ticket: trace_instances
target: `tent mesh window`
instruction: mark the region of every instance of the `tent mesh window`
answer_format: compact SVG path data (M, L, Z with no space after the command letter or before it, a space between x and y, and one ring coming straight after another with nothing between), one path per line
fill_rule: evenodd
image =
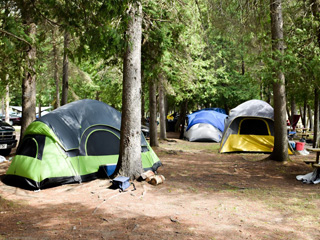
M264 120L258 119L245 119L241 122L240 127L240 135L269 135L268 127L266 122Z
M149 150L147 146L141 146L141 152L148 152Z
M22 155L30 157L39 159L40 161L42 158L43 150L45 143L45 136L39 135L36 136L28 137L23 140L16 153L18 155Z
M86 145L87 155L92 156L111 155L115 155L119 154L120 143L120 139L113 133L110 131L106 130L103 130L99 131L94 131L89 134Z

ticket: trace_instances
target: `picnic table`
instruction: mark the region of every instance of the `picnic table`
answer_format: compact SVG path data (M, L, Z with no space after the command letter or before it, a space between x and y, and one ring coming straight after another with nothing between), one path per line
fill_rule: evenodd
M301 133L303 139L304 138L308 138L309 137L309 133L307 133L308 128L302 128L302 135Z
M308 173L304 175L300 175L296 176L296 179L303 182L304 183L309 183L307 184L313 183L311 184L316 184L320 183L320 164L319 162L320 148L307 148L308 151L316 152L316 159L314 160L305 160L303 161L307 164L311 164L311 165L313 168L313 172Z
M307 164L311 164L313 167L320 168L319 155L320 157L320 148L307 148L307 150L312 152L316 152L316 159L314 160L305 160L303 161Z
M297 133L300 135L301 135L302 138L306 138L309 137L310 134L306 131L310 130L307 128L296 128Z

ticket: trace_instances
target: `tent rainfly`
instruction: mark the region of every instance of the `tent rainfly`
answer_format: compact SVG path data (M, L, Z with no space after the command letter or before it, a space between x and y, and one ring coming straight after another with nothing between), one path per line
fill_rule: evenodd
M3 179L4 183L10 185L32 190L41 189L71 183L79 183L92 180L98 178L100 173L99 166L105 166L108 177L114 173L118 161L120 142L121 113L108 105L99 101L86 99L67 104L49 113L30 124L26 130L24 135L10 166ZM141 156L143 169L156 171L159 166L161 166L161 162L147 142L141 133Z
M225 127L220 145L220 153L237 152L245 152L270 153L273 151L274 143L274 110L269 104L261 100L249 100L239 105L235 108L231 110L229 115L225 121ZM289 154L293 154L289 146L288 150Z
M188 125L185 132L185 138L190 141L210 141L219 142L221 141L222 133L224 129L224 121L227 115L217 111L208 109L204 109L193 113L188 115Z

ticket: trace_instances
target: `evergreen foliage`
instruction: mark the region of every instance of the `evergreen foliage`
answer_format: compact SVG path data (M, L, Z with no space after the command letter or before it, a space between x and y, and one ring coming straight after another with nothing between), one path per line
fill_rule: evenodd
M279 55L282 59L283 65L279 67L272 57L270 22L270 5L268 1L256 0L172 0L147 0L142 2L143 14L142 61L144 104L145 112L148 113L148 81L158 81L160 74L163 77L169 111L175 110L184 101L188 101L188 111L206 107L220 107L228 110L249 99L262 99L272 104L273 69L280 67L286 78L287 104L293 97L300 108L305 104L314 105L314 86L320 87L320 49L318 37L320 21L319 16L312 13L312 1L284 0L282 6L284 21L284 32L285 50L283 55ZM25 34L26 26L20 7L28 3L29 11L37 25L37 34L36 38L37 58L35 69L37 76L37 104L46 105L55 105L55 85L53 73L54 68L52 50L53 46L52 31L57 27L56 42L58 53L59 78L62 78L63 34L66 30L71 36L69 52L70 59L69 84L69 102L79 99L88 98L101 100L120 110L122 105L122 68L124 52L126 45L127 8L131 1L115 0L106 1L96 0L89 1L65 0L3 0L0 4L0 70L1 86L0 95L4 97L4 86L10 85L10 105L21 105L21 82L23 77L25 64L25 53L32 40Z

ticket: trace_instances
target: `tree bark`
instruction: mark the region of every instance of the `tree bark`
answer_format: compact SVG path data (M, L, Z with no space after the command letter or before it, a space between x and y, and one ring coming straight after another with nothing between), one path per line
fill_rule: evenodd
M56 89L56 94L55 92L56 97L54 107L55 109L59 107L60 107L60 86L58 74L58 51L57 47L56 38L57 27L54 27L52 31L52 35L53 53L53 71L54 69L53 76L54 80Z
M20 140L21 140L26 129L36 118L36 74L34 65L36 60L36 49L35 42L36 30L36 26L29 14L26 16L26 20L28 28L26 33L32 41L32 45L28 47L26 54L26 60L25 73L22 85L22 118L21 129ZM27 9L24 10L28 11Z
M296 105L295 98L293 95L291 98L291 116L290 120L291 126L292 126L294 122L293 123L294 119L294 115L298 114L297 113L297 110Z
M68 90L69 86L68 81L69 63L68 56L68 52L70 37L69 33L66 31L65 30L64 37L64 46L63 63L63 67L62 86L62 94L61 105L64 105L68 103Z
M286 123L286 96L285 81L285 77L280 67L273 70L277 74L274 84L273 82L274 105L274 149L270 157L272 159L278 161L286 161L288 158L288 143ZM273 59L278 63L278 67L282 65L281 59L277 58L277 54L283 54L284 49L283 34L283 20L282 15L281 0L270 0L271 27L272 39Z
M95 96L95 100L96 100L100 101L100 97L101 91L97 91Z
M301 106L299 106L299 111L302 124L302 126L306 125L304 123L304 112Z
M310 130L313 129L312 113L311 106L309 105L307 105L308 111L308 118L309 126L308 126Z
M313 141L313 148L318 147L318 141L317 143L318 138L319 124L319 89L318 91L317 86L315 86L314 95L314 127L313 132L314 130Z
M150 145L151 147L155 146L159 146L157 132L157 110L156 91L156 84L153 80L149 81L149 108L150 112L149 125L150 141Z
M141 79L142 90L141 93L141 123L142 125L146 125L145 110L145 97L144 84L145 84L143 71L142 70Z
M307 128L307 112L306 114L307 110L307 101L305 98L304 101L303 109L300 110L301 117L302 121L302 124L304 128Z
M1 101L2 101L1 111L2 115L5 114L5 100L3 96Z
M188 102L189 101L185 100L182 102L180 114L181 119L180 126L181 124L180 131L179 139L183 139L184 137L184 131L186 119L186 115L187 111Z
M141 49L142 27L142 7L140 2L136 0L130 7L128 12L129 16L129 20L126 34L128 42L126 52L124 57L123 76L122 114L120 145L120 151L118 165L119 173L132 179L137 179L143 171L142 169L141 154Z
M38 108L38 117L40 118L42 116L41 109L42 105L41 107L41 101L39 101Z
M227 115L229 115L229 111L230 111L229 107L226 102L225 104L224 102L224 108Z
M290 129L291 127L292 122L291 119L292 119L290 110L289 109L288 104L286 107L286 111L290 125Z
M318 140L319 122L319 90L316 84L315 87L315 98L314 107L315 105L314 114L314 132L313 143L313 147L317 147L318 145ZM311 0L310 3L311 8L313 16L314 16L315 20L319 22L320 21L319 12L319 1L317 0ZM318 26L316 34L317 35L317 39L318 47L320 47L320 26Z
M245 65L244 58L245 57L241 56L241 75L245 75Z
M270 104L271 104L271 86L269 85L265 88L266 92L266 98L267 96L266 102Z
M260 100L263 100L263 88L264 90L262 82L260 79L260 92L259 97L260 95Z
M8 122L9 124L10 120L9 109L10 101L9 86L8 82L9 78L9 76L10 75L6 74L6 83L7 81L6 90L5 105L5 122Z
M163 140L167 138L166 133L166 117L165 100L165 91L163 83L164 80L162 74L160 74L159 89L159 103L160 121L160 139Z

